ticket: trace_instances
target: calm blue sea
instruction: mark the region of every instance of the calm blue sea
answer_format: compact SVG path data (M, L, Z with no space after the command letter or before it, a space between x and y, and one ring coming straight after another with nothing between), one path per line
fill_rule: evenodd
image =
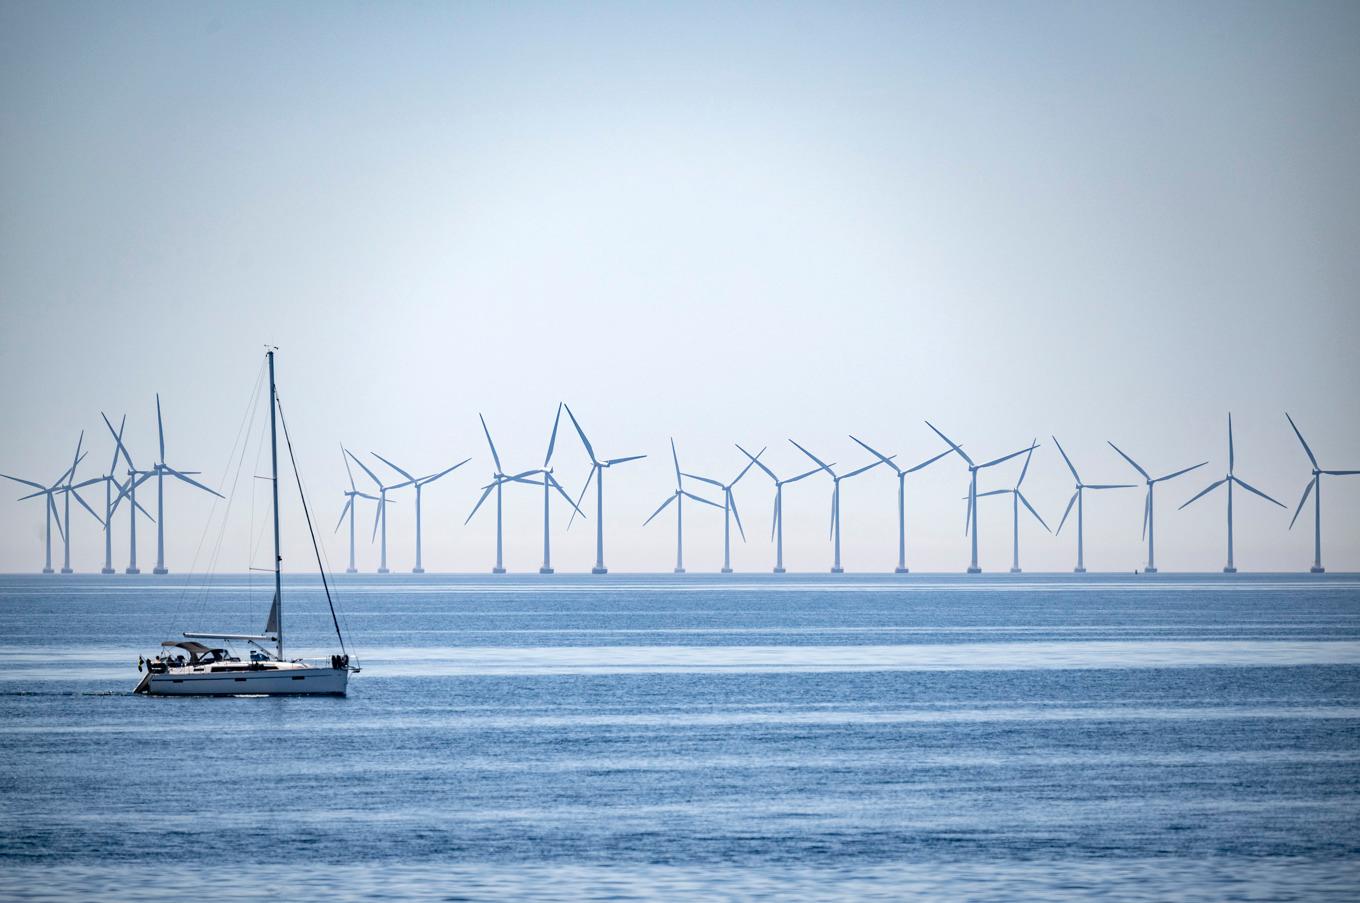
M1346 576L1128 577L757 576L349 577L337 589L348 641L363 666L345 699L159 699L133 696L137 657L184 630L259 631L267 613L270 585L261 578L0 577L0 898L178 900L226 896L238 899L898 899L902 898L1355 899L1360 895L1360 578ZM295 655L330 654L335 641L318 582L289 581L285 626Z

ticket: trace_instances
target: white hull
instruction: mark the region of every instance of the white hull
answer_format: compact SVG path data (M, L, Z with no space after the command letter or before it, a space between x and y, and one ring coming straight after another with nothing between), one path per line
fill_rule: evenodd
M209 696L258 695L345 695L347 688L348 670L327 668L296 668L298 669L212 673L169 672L147 675L145 692L151 695Z

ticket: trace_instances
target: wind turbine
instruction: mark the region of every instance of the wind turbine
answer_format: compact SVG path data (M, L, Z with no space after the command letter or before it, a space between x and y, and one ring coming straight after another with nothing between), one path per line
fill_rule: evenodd
M379 491L375 513L375 519L372 539L377 537L380 528L381 529L380 564L377 574L388 574L387 558L386 508L389 503L387 492L406 486L409 482L404 482L388 485L383 483L381 479L350 451L342 446L342 450L373 480Z
M1154 487L1158 483L1170 480L1204 466L1208 462L1204 462L1155 478L1151 477L1149 473L1129 456L1111 442L1110 446L1126 460L1145 480L1147 489L1145 500L1143 526L1143 534L1147 541L1148 547L1147 563L1144 569L1145 574L1157 574L1154 549L1155 516L1154 505Z
M929 422L925 421L927 426L949 445L952 451L957 452L967 465L970 475L968 503L965 532L971 531L971 556L967 574L980 574L981 570L978 564L978 529L976 505L977 493L977 472L1031 451L1037 446L1033 445L980 464L975 464L962 447L951 440Z
M1104 490L1124 488L1134 488L1133 484L1084 484L1071 461L1056 438L1052 437L1058 449L1075 480L1075 488L1056 532L1059 534L1075 502L1077 509L1077 531L1078 535L1077 552L1077 562L1073 573L1085 573L1084 560L1084 491L1088 489L1093 490Z
M62 574L71 574L70 545L73 531L70 514L70 500L73 495L79 504L104 527L104 522L78 493L77 488L73 483L75 471L83 459L81 452L83 441L83 429L79 438L71 469L67 471L65 479L59 490L64 496L64 518L66 527L62 536L63 542L63 561Z
M541 476L542 480L531 480L522 475L512 478L513 481L542 485L544 491L543 506L543 562L538 573L545 575L553 574L554 570L551 563L550 523L550 507L551 491L557 491L574 510L572 521L578 513L584 518L584 514L566 492L554 476L550 464L555 448L555 442L560 423L560 418L564 404L559 402L543 466L533 473Z
M494 463L492 482L483 487L483 493L467 518L465 524L469 522L494 488L496 496L496 560L492 574L504 574L503 557L503 486L509 482L525 482L538 486L538 481L525 479L539 472L536 468L513 475L504 473L497 451L483 415L479 414L479 418L488 442Z
M775 494L772 521L772 539L776 539L776 563L772 573L780 574L785 573L783 561L782 511L782 492L784 486L801 480L821 471L822 467L817 467L787 479L781 480L768 467L758 460L758 455L754 456L739 445L736 446L744 454L772 480L775 486Z
M1360 474L1360 470L1325 470L1321 469L1316 458L1290 416L1286 413L1289 422L1305 451L1312 466L1312 477L1306 486L1290 525L1291 530L1309 496L1310 492L1314 492L1315 548L1315 558L1310 573L1325 573L1321 560L1320 492L1322 474L1335 476Z
M830 573L837 574L843 573L841 556L840 483L844 480L857 476L883 463L877 459L869 464L843 475L839 475L833 470L834 464L828 465L794 440L790 439L790 443L814 462L833 479L833 490L831 504L830 538L834 537L834 560Z
M42 574L54 574L52 566L51 531L54 519L59 533L64 540L65 532L61 523L60 514L57 510L52 496L61 491L64 483L69 478L70 470L61 475L49 486L33 481L0 473L2 477L33 488L39 491L20 497L19 501L43 496L46 502L45 509L45 561Z
M603 549L603 485L604 471L613 466L644 458L647 455L635 455L604 460L597 459L592 446L570 408L564 405L570 419L591 461L590 471L575 504L577 510L593 478L596 482L597 494L597 552L592 574L607 574L607 569L604 564ZM568 530L575 519L575 511L568 523Z
M137 575L141 573L137 566L136 514L139 510L149 519L155 522L146 509L137 502L135 495L137 486L155 473L155 470L141 470L137 469L122 438L122 428L115 432L106 417L106 424L114 436L116 445L127 465L127 482L121 485L118 495L113 501L111 508L115 510L123 498L127 497L131 503L129 510L129 563L124 574Z
M1227 484L1227 562L1222 573L1232 574L1237 572L1234 562L1233 529L1233 489L1235 484L1282 508L1287 507L1234 475L1235 457L1232 429L1232 418L1229 412L1228 421L1228 438L1229 466L1227 474L1224 478L1214 482L1179 507L1182 509L1222 485Z
M732 573L730 557L730 524L734 515L743 542L745 542L745 537L732 489L757 461L753 458L730 482L725 484L717 480L689 473L682 475L720 488L724 494L724 563L720 573ZM755 456L757 460L764 453L764 449Z
M357 499L361 498L378 502L379 498L357 490L349 463L348 453L342 445L342 459L345 464L350 484L352 489L344 492L346 499L334 532L338 531L348 514L349 522L349 561L346 573L351 574L357 573L355 562L355 518L357 507Z
M168 574L164 558L164 479L167 474L184 482L218 497L224 498L220 493L190 478L186 473L195 472L173 469L165 463L165 444L160 402L158 392L156 398L159 449L160 459L154 464L151 473L157 477L158 511L156 518L157 530L157 563L153 570L154 574L161 575ZM147 478L143 477L138 482Z
M709 500L694 494L684 489L682 483L682 477L674 442L672 437L671 444L676 482L676 488L642 525L645 526L673 502L677 502L677 558L674 573L679 574L685 573L683 562L683 498L687 497L695 501L717 508L723 507Z
M415 520L416 524L415 543L415 565L411 573L423 575L422 558L422 521L421 512L422 488L446 475L469 461L468 458L442 471L422 477L416 477L374 451L374 456L406 478L407 482L389 488L401 488L407 485L413 486L415 490Z
M1022 573L1019 562L1018 524L1019 520L1018 516L1021 503L1031 513L1048 532L1052 532L1042 518L1021 491L1021 486L1025 478L1032 456L1033 449L1037 448L1037 438L1026 454L1025 462L1020 475L1013 489L1001 489L980 493L976 497L983 497L1008 494L1012 495L1013 511L1013 560L1010 573L1015 574Z
M898 480L899 541L898 546L899 555L895 573L902 574L910 573L906 565L905 520L905 484L907 475L919 471L946 456L955 450L953 446L925 461L912 467L904 469L898 466L893 459L894 456L886 456L852 435L851 439L876 456L897 474Z
M74 486L75 490L103 482L105 491L105 515L103 520L105 536L105 561L101 573L106 575L115 573L112 564L112 532L113 516L123 497L124 484L118 481L116 474L119 455L127 455L122 440L126 419L125 415L116 431L107 417L102 411L101 415L115 442L111 464L107 474L84 481ZM150 520L149 512L136 503L134 498L132 502L133 519L138 509ZM116 487L119 495L114 499L113 491Z

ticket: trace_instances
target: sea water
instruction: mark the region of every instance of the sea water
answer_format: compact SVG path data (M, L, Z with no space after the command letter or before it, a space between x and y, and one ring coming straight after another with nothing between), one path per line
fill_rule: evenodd
M273 586L266 577L0 577L0 898L181 900L209 894L248 899L760 899L895 898L1354 899L1360 894L1360 577L1301 576L643 576L604 576L351 576L333 586L349 652L362 666L345 698L153 698L132 695L139 658L185 630L254 633L263 626ZM318 580L288 580L284 624L291 657L340 651Z

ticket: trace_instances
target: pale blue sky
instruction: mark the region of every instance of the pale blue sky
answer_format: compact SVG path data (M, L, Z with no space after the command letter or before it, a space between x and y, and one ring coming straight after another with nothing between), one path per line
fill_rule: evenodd
M471 455L475 461L426 494L426 568L482 571L491 565L491 517L461 525L490 466L475 414L485 411L509 466L540 463L556 401L571 402L604 452L653 456L613 475L608 502L611 568L657 570L673 563L673 521L639 525L670 488L667 437L674 434L687 466L721 475L742 464L731 442L768 446L778 471L801 464L788 436L845 465L861 463L847 432L917 460L936 450L925 416L982 456L1041 440L1028 495L1055 526L1071 484L1048 436L1055 432L1093 482L1131 475L1105 443L1110 438L1163 472L1208 458L1210 466L1159 492L1159 557L1166 568L1222 567L1222 499L1173 509L1224 469L1226 410L1237 416L1239 473L1294 508L1308 471L1281 411L1290 409L1328 466L1360 467L1360 304L1360 8L1352 3L728 4L0 3L0 470L29 477L60 473L82 427L96 440L85 476L108 464L99 410L128 415L133 454L152 458L155 390L165 402L171 462L220 475L265 340L281 345L281 377L321 522L333 526L343 477L338 442L427 471ZM919 480L910 511L913 567L956 571L966 564L961 468L943 461ZM850 569L889 569L895 560L895 481L873 472L845 488L845 558ZM1312 535L1277 509L1249 499L1238 508L1238 561L1246 569L1307 566ZM1088 512L1088 567L1126 570L1142 563L1140 493L1094 501ZM826 569L828 485L807 481L789 492L786 541L790 569ZM1324 558L1332 569L1360 567L1360 478L1326 484ZM32 570L40 561L41 508L0 496L0 570ZM770 489L755 479L738 490L751 541L734 553L739 569L768 570ZM539 499L527 488L507 508L509 567L533 570L540 558ZM171 497L170 566L182 571L193 557L209 505L178 487ZM1009 506L984 499L981 560L988 570L1009 565ZM1022 562L1030 569L1071 568L1074 538L1026 531ZM717 568L720 520L694 511L687 556L695 569ZM577 525L555 548L560 570L589 568L594 533ZM76 520L76 567L98 569L103 542L92 520ZM410 508L392 508L392 567L410 568ZM585 477L578 448L566 446L558 474L573 488ZM222 561L246 565L245 527L231 526ZM127 555L119 519L115 561Z

